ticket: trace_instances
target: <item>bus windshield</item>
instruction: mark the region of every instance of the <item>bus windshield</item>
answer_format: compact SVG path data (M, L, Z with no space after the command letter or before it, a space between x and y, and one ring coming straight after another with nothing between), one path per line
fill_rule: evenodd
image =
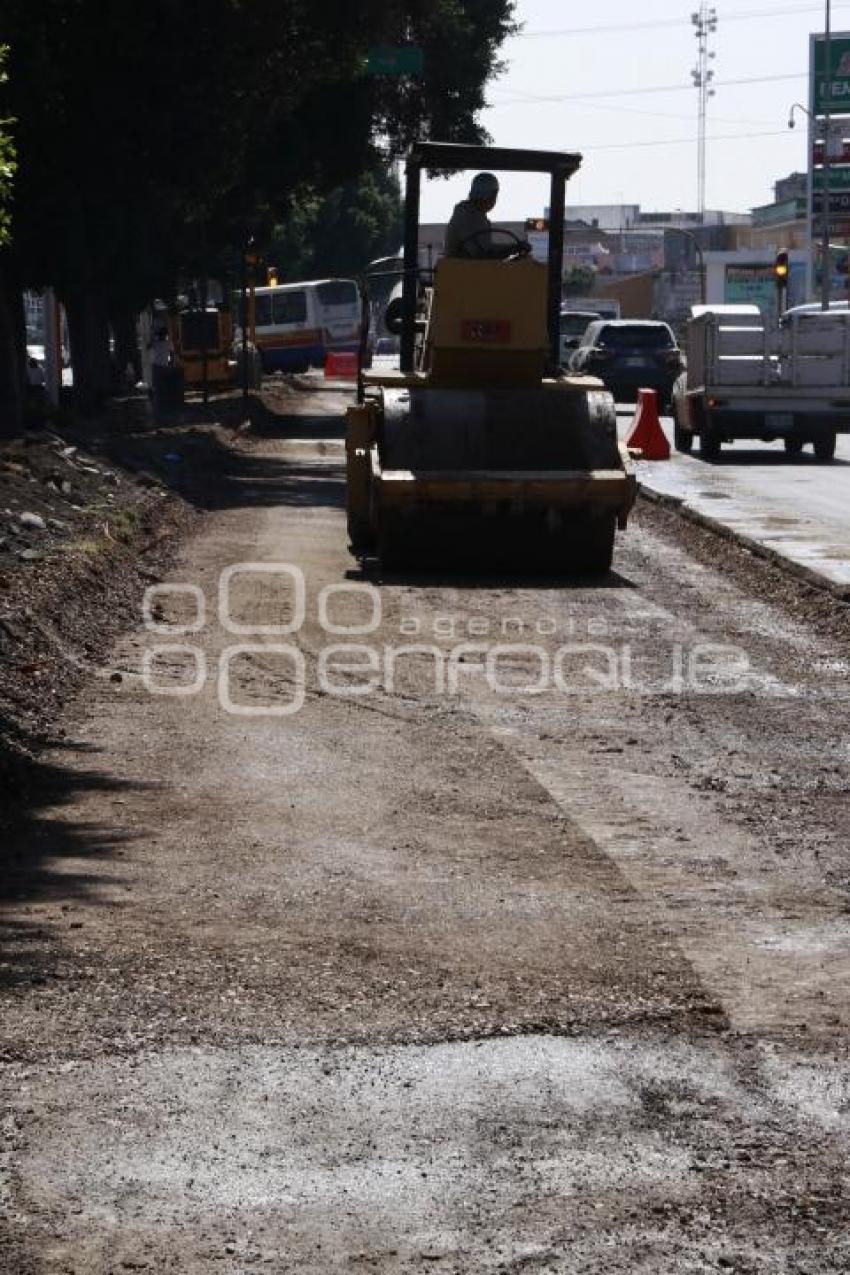
M323 308L327 309L340 306L355 306L358 302L358 292L357 285L351 280L332 280L317 284L316 290L319 301Z

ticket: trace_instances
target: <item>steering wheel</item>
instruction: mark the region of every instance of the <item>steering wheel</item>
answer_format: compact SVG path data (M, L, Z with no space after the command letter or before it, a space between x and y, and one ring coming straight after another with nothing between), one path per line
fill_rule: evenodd
M523 240L510 229L503 227L494 227L487 230L479 230L465 237L459 246L459 253L464 255L467 244L481 240L486 235L500 234L509 237L514 243L516 251L505 256L502 260L518 260L523 258L531 252L531 246L527 241Z

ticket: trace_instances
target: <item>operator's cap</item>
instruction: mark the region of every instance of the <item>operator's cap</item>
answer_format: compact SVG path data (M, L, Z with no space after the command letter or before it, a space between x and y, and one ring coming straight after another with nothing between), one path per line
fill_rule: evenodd
M469 196L471 200L486 200L497 196L499 192L499 182L494 174L487 172L477 173L472 182Z

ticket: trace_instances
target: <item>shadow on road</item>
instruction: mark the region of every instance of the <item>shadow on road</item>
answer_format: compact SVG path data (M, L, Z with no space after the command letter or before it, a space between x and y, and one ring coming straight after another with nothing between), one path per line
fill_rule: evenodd
M507 570L499 563L473 563L443 568L433 566L404 568L382 571L379 564L369 561L364 575L353 571L348 575L353 579L365 578L374 583L395 586L401 585L423 588L455 588L488 590L509 589L536 590L604 590L633 589L638 587L633 581L613 570L603 575L596 575L549 571L522 570L518 569Z
M842 469L850 466L850 462L837 456L831 461L820 461L810 452L794 456L778 450L771 450L766 447L759 449L753 449L723 448L718 459L706 460L696 447L690 457L714 468L723 468L759 466L802 468L828 472L831 469Z
M74 900L91 902L91 895L102 880L96 865L119 854L134 835L122 827L107 804L102 823L70 823L62 814L82 791L116 795L137 787L100 770L64 766L56 756L64 749L68 754L98 751L72 740L53 742L51 760L16 754L0 757L0 784L6 794L0 819L0 987L45 982L57 978L64 952L55 925L45 926L40 917L53 921L55 910L72 908ZM68 926L75 924L69 915Z
M206 507L218 509L249 507L312 507L345 508L346 486L343 466L320 462L290 461L245 453L233 457L226 473Z

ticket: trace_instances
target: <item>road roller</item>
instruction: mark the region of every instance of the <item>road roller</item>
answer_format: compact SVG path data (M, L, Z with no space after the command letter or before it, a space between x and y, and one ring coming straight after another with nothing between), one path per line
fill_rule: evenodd
M472 557L495 568L541 568L567 573L601 574L610 570L616 529L624 529L636 496L636 478L628 449L618 441L614 400L597 378L569 375L559 366L565 184L581 163L580 155L440 143L419 143L407 154L404 257L398 264L401 292L391 301L384 321L400 338L399 366L361 372L357 402L348 410L346 424L347 508L350 551L363 562L376 558L384 570L411 564L448 568ZM419 208L422 171L448 173L468 169L547 173L551 180L548 261L534 260L521 243L499 259L477 256L443 257L432 270L419 263ZM511 234L494 226L491 236Z

